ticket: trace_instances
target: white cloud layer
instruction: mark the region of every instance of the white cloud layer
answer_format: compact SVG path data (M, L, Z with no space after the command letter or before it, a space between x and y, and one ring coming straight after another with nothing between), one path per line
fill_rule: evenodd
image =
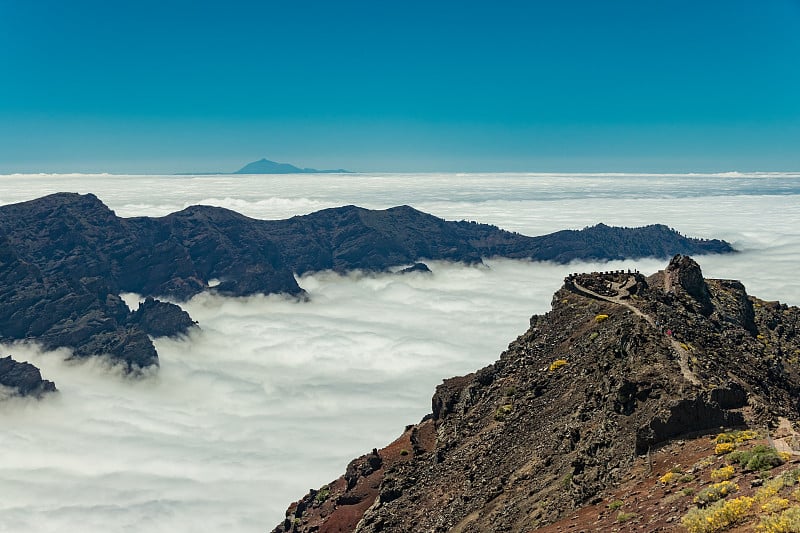
M430 410L430 396L442 378L470 372L495 360L504 347L527 327L530 314L545 312L565 272L635 266L646 273L664 267L664 261L647 260L606 265L559 265L492 260L487 268L431 263L434 275L379 275L318 273L299 279L312 298L305 304L273 296L232 299L200 295L184 306L203 329L185 340L157 340L162 366L157 375L133 382L97 360L72 365L63 361L64 353L40 353L35 346L1 346L0 354L34 362L62 393L44 401L12 400L0 405L0 486L0 532L264 531L279 522L288 503L342 473L349 459L387 443ZM800 256L798 177L742 177L520 176L391 176L187 177L39 176L0 176L0 203L25 200L59 190L94 192L121 215L162 215L196 202L227 206L256 217L281 218L348 202L375 208L406 203L449 219L472 219L533 235L602 222L624 226L664 222L690 235L728 238L742 253L698 258L706 276L742 279L751 294L800 305L800 287L791 282Z

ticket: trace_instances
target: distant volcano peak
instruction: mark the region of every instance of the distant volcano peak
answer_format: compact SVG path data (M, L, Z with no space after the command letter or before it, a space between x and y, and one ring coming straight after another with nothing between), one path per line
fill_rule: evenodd
M288 174L311 173L350 173L350 171L343 169L321 170L310 168L301 168L291 164L285 163L280 163L263 158L259 160L249 163L233 174Z

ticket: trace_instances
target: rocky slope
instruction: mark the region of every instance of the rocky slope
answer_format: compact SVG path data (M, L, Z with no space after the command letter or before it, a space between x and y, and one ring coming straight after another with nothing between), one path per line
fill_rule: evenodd
M532 317L530 329L509 345L497 362L470 375L445 380L433 397L431 415L407 429L396 442L353 461L343 476L288 507L286 519L273 532L406 532L410 531L443 532L531 531L559 520L580 507L599 502L616 486L630 477L638 456L647 455L670 439L722 426L765 427L781 418L800 420L797 397L800 392L800 309L776 302L766 302L748 295L741 283L729 280L704 280L699 266L689 257L677 255L664 270L649 277L633 272L600 273L571 276L554 296L550 313Z
M303 294L293 274L329 269L340 271L361 269L377 271L414 262L420 258L480 262L482 257L497 256L561 261L661 255L668 253L725 253L733 250L725 241L688 239L661 225L632 229L601 226L534 238L511 233L489 225L461 222L448 222L405 206L378 212L347 206L280 221L255 220L225 209L196 205L161 218L119 218L94 195L59 193L30 201L0 207L0 341L36 339L46 347L72 346L76 358L104 353L134 369L157 364L157 353L147 335L173 335L186 331L188 316L165 321L165 313L180 314L180 309L154 308L160 327L132 315L118 295L123 291L183 300L209 288L210 280L220 281L213 290L224 295L243 296L259 293Z

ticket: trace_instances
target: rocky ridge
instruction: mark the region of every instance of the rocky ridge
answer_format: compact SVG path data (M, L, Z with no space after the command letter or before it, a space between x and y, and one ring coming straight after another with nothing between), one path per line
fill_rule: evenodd
M172 335L185 332L190 320L173 308L151 307L159 318L148 321L132 315L118 294L127 292L182 301L211 288L210 281L217 280L214 292L232 296L278 293L300 296L304 293L295 280L295 274L329 269L342 272L355 269L383 272L391 267L413 264L422 258L478 263L482 257L497 256L566 262L575 259L615 259L625 257L662 256L673 253L727 253L734 250L724 241L686 238L660 224L641 228L613 228L601 225L579 231L566 231L540 237L528 237L483 224L446 221L405 206L375 212L349 205L278 221L255 220L229 210L196 205L160 218L120 218L93 194L58 193L27 202L0 207L0 342L35 339L47 348L71 347L75 358L104 354L134 370L158 364L157 353L148 335Z
M600 502L629 477L640 459L673 439L725 426L775 427L781 419L800 420L800 365L800 309L750 296L738 281L704 279L698 264L689 257L676 255L664 270L650 276L628 271L570 275L553 299L551 312L531 318L531 328L508 346L497 362L469 375L445 380L433 396L431 414L405 430L397 442L352 461L344 476L293 503L273 533L355 531L359 533L420 531L445 532L531 531L562 519L575 510Z

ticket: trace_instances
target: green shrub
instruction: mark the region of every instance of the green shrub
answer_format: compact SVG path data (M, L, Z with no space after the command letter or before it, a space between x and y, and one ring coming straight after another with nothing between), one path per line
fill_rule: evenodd
M494 419L497 421L505 421L507 417L513 410L513 404L504 404L497 408L494 415Z
M617 510L623 506L624 502L621 500L615 500L607 505L608 508L613 511Z
M737 463L747 471L766 471L778 466L782 465L785 461L775 449L768 446L758 445L749 450L741 450L728 454L728 461L732 463Z
M317 493L315 497L315 500L320 503L325 502L323 501L327 500L330 495L330 490L329 486L325 485L326 486L321 487Z

